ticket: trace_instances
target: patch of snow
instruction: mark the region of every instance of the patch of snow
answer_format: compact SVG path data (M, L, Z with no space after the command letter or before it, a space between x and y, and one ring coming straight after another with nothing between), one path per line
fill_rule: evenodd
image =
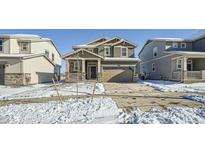
M149 111L150 112L144 112L139 109L137 109L128 114L123 112L120 113L118 121L119 123L130 124L192 124L205 123L205 108L197 108L177 107L170 107L165 110L159 110L154 108Z
M8 100L13 99L33 98L49 97L56 96L57 96L57 94L54 86L51 85L53 84L39 84L37 85L36 85L20 87L15 88L15 87L4 86L0 86L0 99ZM57 87L59 91L60 95L64 96L69 95L76 95L76 91L77 87L76 84L72 83L68 83L70 84L59 84ZM88 95L92 94L94 88L94 84L88 83L79 83L78 86L78 91L79 95ZM100 94L104 92L105 91L103 85L104 84L98 83L96 85L95 94Z
M92 101L89 99L79 100L77 103L77 100L73 99L66 100L65 102L61 104L57 102L42 103L26 104L12 105L4 106L0 107L0 123L27 123L31 124L42 123L46 124L61 123L93 123L91 122L98 123L103 123L107 123L111 122L112 123L116 123L116 118L119 114L120 111L113 100L111 98L99 97L101 98L96 98Z
M205 96L193 95L188 95L190 96L185 96L184 98L192 100L203 103L205 103Z
M147 81L143 81L141 82L156 89L160 91L167 92L187 92L204 93L205 91L205 83L197 83L187 84L176 82L171 81L155 80L145 80Z

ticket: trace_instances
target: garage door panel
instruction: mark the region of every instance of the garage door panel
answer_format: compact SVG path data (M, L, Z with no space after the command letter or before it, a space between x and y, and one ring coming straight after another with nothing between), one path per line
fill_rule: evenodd
M132 82L133 80L133 72L130 68L126 67L122 68L116 67L117 68L109 67L103 67L103 81L108 82Z

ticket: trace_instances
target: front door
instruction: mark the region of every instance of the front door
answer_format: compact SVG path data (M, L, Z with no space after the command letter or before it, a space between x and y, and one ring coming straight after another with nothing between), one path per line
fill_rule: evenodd
M193 69L192 60L188 60L187 63L187 71L192 71Z
M4 85L4 78L5 70L5 66L4 65L0 65L0 85Z
M96 66L91 66L90 71L91 69L91 79L96 79Z

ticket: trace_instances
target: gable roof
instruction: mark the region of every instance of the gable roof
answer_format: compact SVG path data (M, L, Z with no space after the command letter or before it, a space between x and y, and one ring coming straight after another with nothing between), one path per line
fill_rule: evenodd
M104 39L105 40L107 40L107 38L101 37L103 38L99 38L87 43L87 45L91 45L91 44Z
M125 39L123 39L119 37L114 37L109 39L105 38L100 38L86 44L81 45L77 45L73 46L74 50L76 48L95 48L99 46L110 42L111 41L116 40L114 39L118 40L116 42L111 44L111 46L113 46L120 43L125 42L126 42L131 45L135 47L137 46L137 45ZM106 39L106 40L93 45L90 43L96 42L102 39Z
M13 38L18 40L19 41L28 41L32 43L35 42L50 42L54 47L58 53L61 58L62 56L59 50L53 41L54 40L52 40L48 38L44 38L38 35L28 34L2 34L1 33L0 38Z
M154 38L146 40L145 44L144 45L140 51L138 55L139 57L145 47L150 43L154 41L168 41L177 42L181 42L185 41L188 42L192 42L192 40L191 39L177 38Z
M114 40L115 39L121 40L119 39L122 39L118 37L114 37L112 38L107 40L96 45L96 47L104 44Z
M132 46L136 47L137 45L127 40L123 39L121 39L121 40L117 42L112 44L111 46L113 46L119 44L123 42L127 42L127 43L132 45Z
M70 56L79 52L84 51L95 56L103 59L103 57L99 55L89 51L85 49L81 48L82 49L79 49L70 53L64 55L63 58L64 59Z

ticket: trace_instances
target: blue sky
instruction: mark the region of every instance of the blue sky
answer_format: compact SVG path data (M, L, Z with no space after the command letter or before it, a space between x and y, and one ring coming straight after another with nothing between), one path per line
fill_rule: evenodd
M146 40L150 38L161 37L182 37L186 38L189 37L195 33L199 31L199 30L190 29L184 30L181 29L177 30L176 29L172 30L165 29L161 30L156 29L150 30L152 29L128 29L130 30L122 29L101 29L95 29L91 30L87 29L73 29L75 30L69 29L34 29L36 30L30 29L21 29L15 30L11 29L7 30L2 30L1 28L0 33L1 34L35 34L43 36L41 37L46 37L51 38L59 49L62 54L64 54L71 51L73 45L82 44L84 44L97 38L102 37L111 37L118 36L126 39L138 45L136 49L136 54L139 52Z
M92 29L39 29L16 29L18 30L12 29L0 29L0 34L34 34L39 35L43 37L51 38L54 42L62 54L62 55L71 51L72 51L72 47L73 45L84 44L97 38L102 37L111 37L118 36L128 40L138 45L138 46L135 50L136 55L137 55L147 39L158 37L156 38L167 37L180 37L187 38L193 35L200 30L192 29L171 29L173 30L167 29ZM64 62L63 65L62 70L64 70Z

